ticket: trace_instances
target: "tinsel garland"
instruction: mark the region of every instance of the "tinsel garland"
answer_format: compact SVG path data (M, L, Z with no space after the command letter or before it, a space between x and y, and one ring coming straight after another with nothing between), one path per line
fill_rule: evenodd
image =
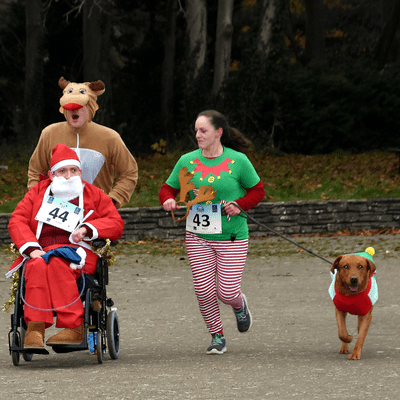
M12 276L12 284L10 290L10 299L3 304L2 312L9 312L11 306L14 304L15 300L15 296L18 288L20 277L20 272L18 269ZM12 242L9 247L10 250L13 255L15 261L20 255L20 254L16 247Z
M10 290L10 299L3 304L2 312L9 312L10 308L15 302L15 296L18 288L20 277L20 272L18 269L12 276L12 284ZM92 250L101 257L106 260L108 266L112 266L115 261L115 257L111 250L111 241L108 239L106 239L106 244L100 248L92 246ZM14 257L14 260L19 257L20 253L12 242L9 248Z
M94 252L100 256L105 260L106 260L108 266L112 266L115 262L115 255L112 253L111 248L111 243L110 239L104 239L106 240L106 244L102 247L101 248L95 247L92 246L93 253Z

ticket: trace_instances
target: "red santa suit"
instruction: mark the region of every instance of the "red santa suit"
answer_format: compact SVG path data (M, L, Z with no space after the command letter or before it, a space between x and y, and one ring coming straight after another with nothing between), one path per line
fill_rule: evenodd
M16 266L35 249L46 251L67 245L74 246L79 246L85 249L86 259L83 269L84 274L94 274L96 267L97 255L91 251L89 241L99 238L119 239L123 234L124 223L121 217L110 198L101 190L87 182L83 181L84 186L83 193L76 199L70 200L84 209L82 221L76 229L82 226L86 226L88 233L84 240L78 243L71 243L70 233L61 229L36 220L35 218L46 196L50 194L50 178L40 182L31 189L17 206L11 216L8 228L12 240L22 255L12 264L10 271ZM53 324L53 309L61 307L57 312L57 327L64 328L75 328L83 322L84 309L79 297L76 281L81 275L81 271L70 268L70 262L58 257L50 257L48 265L42 257L29 259L26 263L24 276L25 282L25 302L31 306L25 306L25 319L27 323L34 321L41 321L45 323L46 328Z

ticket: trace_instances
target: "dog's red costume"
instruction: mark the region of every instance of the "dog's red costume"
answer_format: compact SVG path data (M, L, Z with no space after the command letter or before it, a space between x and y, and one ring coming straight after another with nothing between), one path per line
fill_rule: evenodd
M378 295L375 273L374 272L369 280L367 288L363 292L356 294L347 296L337 291L335 279L332 283L334 286L334 295L332 299L337 309L340 311L346 312L353 315L360 315L365 316L376 302Z
M342 293L338 292L336 285L336 277L337 269L335 273L331 273L332 282L329 288L329 293L337 309L340 311L346 312L353 315L358 315L365 316L376 302L378 298L378 288L375 273L377 272L373 272L370 278L366 289L360 293L347 296ZM358 255L366 258L373 262L372 256L376 253L372 247L368 247L365 252L357 253L353 255Z

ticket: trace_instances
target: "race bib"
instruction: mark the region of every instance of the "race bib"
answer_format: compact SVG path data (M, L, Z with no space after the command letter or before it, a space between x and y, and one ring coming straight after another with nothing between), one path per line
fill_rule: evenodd
M221 212L221 208L220 204L216 204L204 205L196 204L191 207L189 214L186 220L186 229L191 232L195 233L210 234L215 234L222 233Z
M36 216L35 219L42 222L56 227L69 232L73 232L83 217L84 209L81 208L67 201L51 196L47 196Z

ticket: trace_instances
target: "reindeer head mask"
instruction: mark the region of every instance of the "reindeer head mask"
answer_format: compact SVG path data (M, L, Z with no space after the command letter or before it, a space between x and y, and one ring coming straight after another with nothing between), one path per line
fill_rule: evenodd
M59 110L62 114L66 115L67 110L76 110L85 106L88 108L88 122L91 121L99 107L97 103L97 97L105 92L105 84L100 80L93 82L77 83L68 81L61 77L58 83L61 89L63 89L63 95L60 99L60 104L61 106Z

